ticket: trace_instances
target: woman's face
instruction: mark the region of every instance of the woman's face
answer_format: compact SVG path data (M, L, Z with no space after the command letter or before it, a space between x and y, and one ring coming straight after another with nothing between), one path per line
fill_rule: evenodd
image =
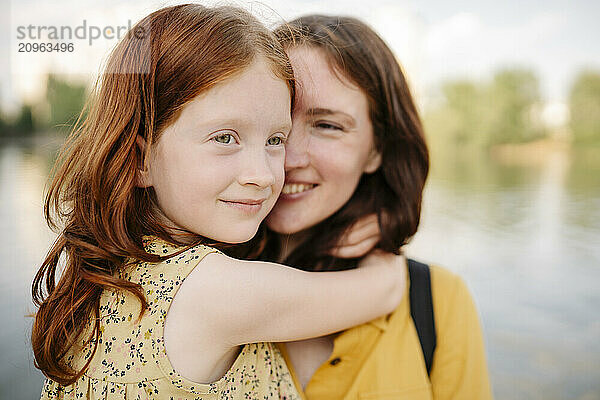
M292 119L292 129L286 147L285 169L286 177L282 193L266 221L270 229L283 234L293 234L311 227L332 215L349 200L356 188L362 174L374 172L380 166L380 155L375 149L367 98L361 89L331 68L324 53L316 48L302 46L289 49L288 53L297 82L296 105Z

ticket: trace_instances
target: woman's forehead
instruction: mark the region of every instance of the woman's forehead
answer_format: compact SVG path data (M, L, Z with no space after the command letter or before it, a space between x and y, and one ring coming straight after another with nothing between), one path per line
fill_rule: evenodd
M315 47L299 46L287 50L293 67L296 81L296 106L301 109L310 108L343 108L366 99L361 89L333 68L324 51Z

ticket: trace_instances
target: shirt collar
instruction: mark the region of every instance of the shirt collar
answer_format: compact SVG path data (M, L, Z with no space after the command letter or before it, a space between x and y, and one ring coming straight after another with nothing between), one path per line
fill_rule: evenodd
M384 315L368 322L368 324L373 326L383 332L387 329L389 323L388 320L388 316L390 315Z

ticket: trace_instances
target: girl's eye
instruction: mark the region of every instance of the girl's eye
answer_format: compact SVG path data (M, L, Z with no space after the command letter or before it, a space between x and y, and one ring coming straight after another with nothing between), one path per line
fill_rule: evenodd
M276 146L284 144L284 140L282 137L278 136L273 136L275 137L272 137L267 140L267 144L272 146Z
M327 122L317 122L316 124L315 122L315 127L322 129L333 130L342 130L344 129L340 126Z
M222 144L231 144L235 139L232 134L220 134L218 135L213 137L212 140Z

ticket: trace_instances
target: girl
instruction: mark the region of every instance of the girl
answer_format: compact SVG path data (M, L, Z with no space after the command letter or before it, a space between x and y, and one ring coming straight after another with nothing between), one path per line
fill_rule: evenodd
M112 53L83 125L73 133L61 158L45 202L45 214L50 226L65 225L33 281L33 297L39 307L31 334L36 365L48 378L41 398L192 398L197 399L298 398L287 369L276 346L263 342L296 340L335 332L393 311L403 292L402 258L376 255L358 270L332 273L309 273L266 262L245 262L230 258L219 251L252 238L275 202L284 182L284 146L290 127L290 107L294 86L289 61L274 36L246 12L229 7L207 8L197 5L180 5L159 10L140 21ZM60 263L65 268L57 282L56 274Z
M286 149L286 182L278 202L266 220L272 234L261 259L278 260L304 270L336 270L354 268L366 252L374 246L391 254L398 254L416 232L419 224L422 194L429 167L429 158L422 125L403 72L390 49L372 29L359 20L347 17L310 15L295 20L276 30L290 58L296 78L297 86L292 133ZM413 297L413 286L406 294L400 305L392 314L334 335L282 345L298 387L307 399L491 399L482 334L475 306L466 286L461 278L440 267L431 266L431 294L434 322L431 333L438 339L431 359L430 336L418 336L412 313L418 318L430 317ZM345 235L348 245L340 249L337 245ZM331 253L351 259L332 258Z

